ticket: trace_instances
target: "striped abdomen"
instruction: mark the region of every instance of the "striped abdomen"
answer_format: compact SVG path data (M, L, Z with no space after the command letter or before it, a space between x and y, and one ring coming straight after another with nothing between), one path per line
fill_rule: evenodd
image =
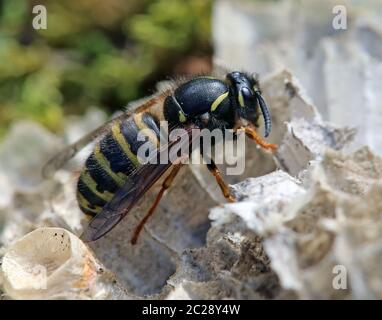
M139 166L137 155L138 149L145 141L138 141L137 137L140 130L145 129L152 129L154 133L148 136L149 142L159 147L159 123L155 117L147 112L144 112L135 114L122 122L115 123L110 131L96 146L86 161L85 166L79 178L77 188L77 197L80 208L85 213L93 216L101 211L103 207L113 196L118 189L129 179L129 175Z

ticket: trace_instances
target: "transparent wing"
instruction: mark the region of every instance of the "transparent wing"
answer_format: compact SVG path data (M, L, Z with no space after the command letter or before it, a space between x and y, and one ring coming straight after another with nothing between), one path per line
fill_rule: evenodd
M139 174L134 175L124 186L117 191L112 200L111 200L106 204L101 212L92 219L82 235L81 239L88 242L97 240L108 232L122 220L138 201L155 182L170 168L171 164L163 165L145 165L139 170Z
M117 191L114 196L103 208L103 210L92 219L81 237L83 240L88 242L97 240L108 232L118 224L142 197L153 184L171 167L172 163L169 161L165 164L150 164L150 163L140 166L129 178L128 182ZM160 157L160 153L164 152L168 153L171 147L172 151L182 148L182 142L175 141L162 148L157 150L156 154L152 157ZM191 131L198 128L195 126L186 127L185 134L188 134L189 138L187 143L190 145L199 135Z
M97 139L100 139L109 132L114 123L128 118L135 112L140 112L145 110L149 108L155 104L162 101L169 92L162 92L154 95L150 98L143 99L140 103L136 103L130 106L129 110L107 122L93 131L89 133L82 138L76 142L68 146L61 151L48 161L44 166L42 171L43 177L48 178L52 176L57 170L64 166L66 162L73 158L77 153L87 145Z
M93 131L89 133L76 142L66 147L47 162L44 166L42 171L43 177L47 178L52 176L56 171L65 165L65 163L75 156L78 152L91 142L102 137L109 132L114 123L123 119L127 119L132 113L124 113L119 116L107 122Z

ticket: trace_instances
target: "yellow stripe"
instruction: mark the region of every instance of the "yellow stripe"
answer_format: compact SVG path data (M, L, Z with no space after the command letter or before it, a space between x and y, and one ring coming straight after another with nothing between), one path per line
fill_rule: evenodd
M95 194L100 198L103 200L107 202L111 200L113 196L113 194L107 191L101 192L100 193L97 189L97 184L91 176L88 170L84 170L80 177L80 178L85 185Z
M185 114L181 111L179 109L179 121L183 123L184 122L187 120Z
M242 94L240 90L238 96L239 103L241 107L245 107L243 95Z
M94 206L94 209L90 208L90 205L86 198L79 192L77 192L77 198L80 205L82 207L89 211L94 213L95 214L99 213L102 209L102 208L98 206Z
M125 182L127 177L121 173L116 173L112 171L109 162L102 153L100 149L100 145L98 144L97 144L94 150L94 156L98 163L102 168L117 184L120 188Z
M211 111L215 111L222 101L228 96L228 92L225 93L221 95L212 103L211 107Z
M142 119L143 115L143 113L137 113L139 114L135 114L133 118L139 130L148 129L150 129L145 131L145 134L153 144L154 146L158 146L159 144L159 140L158 140L156 135L153 130L146 125L143 121Z
M112 133L113 137L118 143L121 148L126 155L133 163L136 167L139 164L137 156L132 152L129 145L121 132L120 125L120 123L117 123L112 126Z

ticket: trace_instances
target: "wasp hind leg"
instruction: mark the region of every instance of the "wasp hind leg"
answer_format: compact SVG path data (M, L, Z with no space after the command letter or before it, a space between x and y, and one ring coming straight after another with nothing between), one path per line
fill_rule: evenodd
M175 164L170 173L166 178L162 184L162 186L153 204L150 208L148 212L140 222L136 228L134 232L134 234L131 240L131 242L134 246L136 244L138 239L139 235L148 219L152 216L162 197L164 193L171 185L174 179L182 166L182 164Z
M236 200L231 194L228 184L224 181L218 168L215 163L211 158L209 164L207 164L208 171L209 170L215 178L225 198L230 202L236 202Z

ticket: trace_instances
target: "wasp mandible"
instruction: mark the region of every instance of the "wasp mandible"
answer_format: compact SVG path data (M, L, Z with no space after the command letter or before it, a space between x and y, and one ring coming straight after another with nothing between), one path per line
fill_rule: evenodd
M142 164L138 161L137 152L142 143L137 138L140 130L150 129L149 140L155 147L157 157L162 152L168 152L166 148L160 147L160 121L167 121L170 129L183 128L189 135L194 128L213 130L223 129L243 130L249 138L265 149L274 151L277 147L264 141L257 133L255 129L262 113L265 126L265 138L271 133L271 120L270 113L261 93L258 80L247 73L235 71L227 73L225 79L208 76L199 76L182 82L173 87L157 94L131 112L127 111L87 135L75 143L67 147L48 162L44 168L44 175L49 176L61 167L81 149L94 140L98 140L93 150L87 159L77 184L77 198L80 209L92 218L81 238L85 241L94 241L103 236L119 223L158 179L166 172L170 171L149 211L136 228L131 241L134 245L145 223L153 213L163 194L170 186L182 166L182 163ZM214 176L223 194L228 201L234 201L229 188L212 158L206 166ZM172 147L170 142L167 147Z

